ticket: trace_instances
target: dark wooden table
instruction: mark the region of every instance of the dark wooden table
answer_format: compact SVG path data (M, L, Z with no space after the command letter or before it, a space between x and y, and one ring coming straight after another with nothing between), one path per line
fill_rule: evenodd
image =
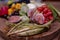
M58 2L49 2L52 3L60 12L60 1ZM51 40L60 40L59 36L60 38L60 31L56 37L53 37L55 38ZM4 40L1 36L0 39L0 40Z
M58 2L51 2L60 12L60 1ZM59 39L60 40L59 36L60 38L60 31L58 36L57 34L57 37L53 40L58 40Z
M60 12L60 1L58 2L51 2ZM60 40L60 31L59 34L56 36L57 37L52 40Z

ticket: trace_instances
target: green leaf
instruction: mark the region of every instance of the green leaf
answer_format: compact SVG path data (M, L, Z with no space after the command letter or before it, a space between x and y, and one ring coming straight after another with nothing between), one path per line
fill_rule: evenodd
M53 14L54 19L56 19L57 15L58 16L56 11L54 10L52 5L50 4L48 4L48 6L51 10Z
M26 15L27 13L23 11L18 12L20 13L20 16Z

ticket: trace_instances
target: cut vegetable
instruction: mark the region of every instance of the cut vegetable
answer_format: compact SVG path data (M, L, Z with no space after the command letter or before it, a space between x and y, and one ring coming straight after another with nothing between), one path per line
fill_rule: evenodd
M20 21L21 21L21 20L20 16L13 16L9 17L9 20L8 21L12 23L16 23Z

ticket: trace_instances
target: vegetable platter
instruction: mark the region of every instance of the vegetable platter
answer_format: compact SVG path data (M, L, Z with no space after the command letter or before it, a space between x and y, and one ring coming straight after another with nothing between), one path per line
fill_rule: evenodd
M12 36L26 37L32 36L40 34L42 34L49 31L51 29L51 25L55 23L53 22L56 22L56 19L58 21L57 25L60 21L60 17L59 19L60 13L52 4L48 3L38 3L33 1L33 2L27 0L23 0L15 2L14 2L10 0L9 2L8 0L7 6L2 6L0 9L0 18L1 20L4 19L6 20L5 25L6 25L11 28L9 30L6 34L6 36L9 36L7 37ZM6 31L7 31L7 30L6 29Z

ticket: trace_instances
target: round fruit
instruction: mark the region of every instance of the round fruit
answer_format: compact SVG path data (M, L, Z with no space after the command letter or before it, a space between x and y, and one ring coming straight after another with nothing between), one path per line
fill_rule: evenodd
M7 6L3 6L2 8L1 6L0 14L1 12L0 16L2 16L8 14L8 7Z
M48 8L44 8L43 13L47 14L46 13L48 12Z
M47 14L48 16L52 14L52 12L48 12Z
M53 18L52 14L51 16L50 14L49 19L52 20Z
M15 9L15 4L12 4L11 7L13 9Z
M40 12L44 11L43 10L43 7L39 7L36 9Z
M11 15L14 11L14 10L10 8L9 10L8 8L8 15Z
M20 3L16 3L15 8L17 9L21 9L21 4Z

